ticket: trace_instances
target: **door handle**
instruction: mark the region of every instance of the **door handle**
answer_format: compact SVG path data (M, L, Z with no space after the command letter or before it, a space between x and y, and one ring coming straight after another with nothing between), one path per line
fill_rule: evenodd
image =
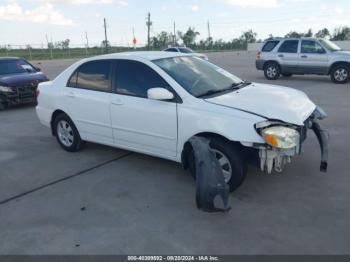
M285 56L283 54L279 54L278 57L283 58Z
M301 58L308 58L308 56L304 55L302 55Z
M123 104L122 100L118 99L114 99L116 100L112 100L111 103L114 105L123 105Z
M67 97L74 98L76 97L76 96L74 92L67 92L63 94Z

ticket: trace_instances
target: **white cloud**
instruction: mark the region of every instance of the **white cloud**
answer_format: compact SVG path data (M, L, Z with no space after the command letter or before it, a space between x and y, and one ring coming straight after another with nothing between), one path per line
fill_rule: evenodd
M75 24L72 20L65 17L59 11L55 10L53 5L49 3L42 4L35 8L30 10L25 10L15 1L11 1L6 5L0 7L0 20L13 21L29 22L40 23L47 23L56 25L67 26L71 26Z
M194 12L198 12L199 10L199 6L197 5L193 5L192 7L191 5L191 10Z
M116 4L124 6L128 5L128 1L126 0L36 0L44 3L59 4Z
M244 8L249 7L277 7L278 5L278 0L222 0L226 3L230 5L244 7Z

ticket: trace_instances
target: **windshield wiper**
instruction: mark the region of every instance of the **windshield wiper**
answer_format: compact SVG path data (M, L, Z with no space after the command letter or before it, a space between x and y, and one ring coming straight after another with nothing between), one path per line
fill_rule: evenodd
M229 87L224 89L218 90L210 90L196 97L199 98L200 98L213 95L220 93L226 92L228 91L232 91L240 89L251 84L250 82L243 81L238 83L234 83Z
M249 85L252 83L245 81L244 81L237 83L233 83L231 87L232 88L238 89Z

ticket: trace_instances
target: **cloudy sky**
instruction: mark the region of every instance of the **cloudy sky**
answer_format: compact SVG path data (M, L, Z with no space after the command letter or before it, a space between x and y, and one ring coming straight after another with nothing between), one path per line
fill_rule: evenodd
M175 21L177 30L185 31L190 26L194 26L200 33L199 39L204 39L208 36L207 29L207 21L210 21L211 33L214 38L228 40L238 36L245 30L252 29L257 32L259 38L265 38L271 33L276 36L283 35L292 30L305 31L310 28L316 31L324 27L332 29L338 26L345 25L350 26L350 1L346 0L204 0L0 0L0 45L6 44L19 45L31 44L33 46L39 46L46 43L46 36L55 42L69 38L72 46L85 44L85 31L88 35L90 45L99 44L104 39L103 24L103 17L107 18L109 40L114 44L131 45L133 26L139 44L144 44L146 40L146 29L145 20L147 12L151 12L153 24L151 33L155 34L161 31L171 32Z

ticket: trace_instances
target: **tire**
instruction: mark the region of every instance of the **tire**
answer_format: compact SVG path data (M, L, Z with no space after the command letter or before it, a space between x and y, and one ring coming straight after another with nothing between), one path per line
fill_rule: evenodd
M79 133L76 127L71 119L65 114L60 114L55 118L53 127L54 129L54 133L58 142L63 149L69 152L75 152L80 151L83 147L85 143L81 138Z
M272 62L265 65L264 70L264 74L266 79L271 80L276 80L280 77L281 73L281 71L280 67L277 63L273 62Z
M282 76L285 77L292 77L293 74L287 73L282 73Z
M219 161L223 158L225 164L223 168L226 183L228 184L231 192L235 191L237 189L241 186L245 179L247 174L247 165L239 149L233 144L222 139L218 138L212 138L210 144L210 145ZM195 159L193 151L190 151L188 158L189 170L191 174L194 179L196 178ZM231 175L228 174L230 169L231 171ZM229 163L225 163L227 161Z
M339 64L341 65L334 66L331 71L331 79L334 83L339 84L344 84L348 82L350 78L350 67L344 64Z

